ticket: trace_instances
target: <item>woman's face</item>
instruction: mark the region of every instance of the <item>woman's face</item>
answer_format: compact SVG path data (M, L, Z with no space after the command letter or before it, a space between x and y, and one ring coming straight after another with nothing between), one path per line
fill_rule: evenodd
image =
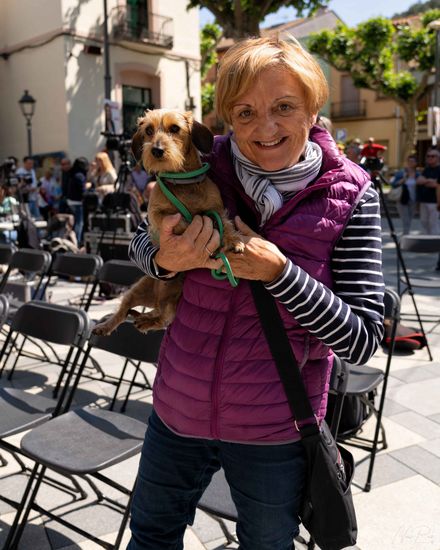
M268 171L279 170L296 164L304 150L310 128L316 119L316 114L310 114L306 109L303 89L295 77L285 69L272 67L262 71L254 86L241 96L237 100L232 106L231 117L236 142L242 154L255 164Z

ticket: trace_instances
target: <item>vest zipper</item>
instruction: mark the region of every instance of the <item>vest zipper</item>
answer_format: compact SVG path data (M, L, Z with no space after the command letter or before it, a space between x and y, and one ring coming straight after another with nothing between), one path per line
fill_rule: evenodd
M231 325L230 320L233 315L234 307L237 295L237 291L233 289L231 301L225 323L225 328L221 338L214 366L214 373L211 394L211 435L213 439L219 439L218 420L219 389L224 363L224 358L226 351L226 342L228 341L231 331Z

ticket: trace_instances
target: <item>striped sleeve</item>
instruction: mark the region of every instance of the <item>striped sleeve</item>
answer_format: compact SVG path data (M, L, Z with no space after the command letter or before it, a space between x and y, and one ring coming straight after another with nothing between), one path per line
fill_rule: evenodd
M333 291L311 277L302 269L289 260L282 274L274 282L265 285L275 298L285 305L299 323L327 345L341 358L352 364L363 364L374 354L383 336L383 306L384 284L382 270L380 207L378 193L371 186L361 199L334 250L332 259Z
M142 270L149 276L158 279L154 265L153 259L159 247L153 245L150 238L148 224L147 220L140 224L133 238L130 243L128 253L130 259Z

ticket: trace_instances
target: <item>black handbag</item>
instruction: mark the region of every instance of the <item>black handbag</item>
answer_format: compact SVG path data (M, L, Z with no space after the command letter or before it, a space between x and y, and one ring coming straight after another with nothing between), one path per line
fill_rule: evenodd
M299 367L295 358L275 301L261 282L251 281L251 289L265 335L276 365L287 396L290 408L295 419L295 425L299 430L308 460L308 471L300 516L302 523L322 550L338 550L356 544L357 524L350 486L354 472L354 462L352 454L336 442L325 420L318 426L304 386Z

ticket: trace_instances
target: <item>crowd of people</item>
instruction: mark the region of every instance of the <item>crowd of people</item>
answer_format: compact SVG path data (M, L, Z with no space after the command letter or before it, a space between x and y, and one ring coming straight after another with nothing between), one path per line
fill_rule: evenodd
M73 228L78 245L82 245L86 212L85 202L86 195L95 195L98 204L102 204L105 196L118 191L130 193L139 207L145 209L154 182L139 164L131 169L121 187L116 170L107 151L100 151L90 163L86 157L79 157L73 160L64 156L58 164L52 164L44 167L38 179L34 159L28 155L24 157L21 166L17 167L18 161L13 157L8 157L13 168L7 173L0 197L0 215L7 216L19 212L20 206L24 206L27 213L35 220L44 220L48 222L60 214L69 214L73 216Z

